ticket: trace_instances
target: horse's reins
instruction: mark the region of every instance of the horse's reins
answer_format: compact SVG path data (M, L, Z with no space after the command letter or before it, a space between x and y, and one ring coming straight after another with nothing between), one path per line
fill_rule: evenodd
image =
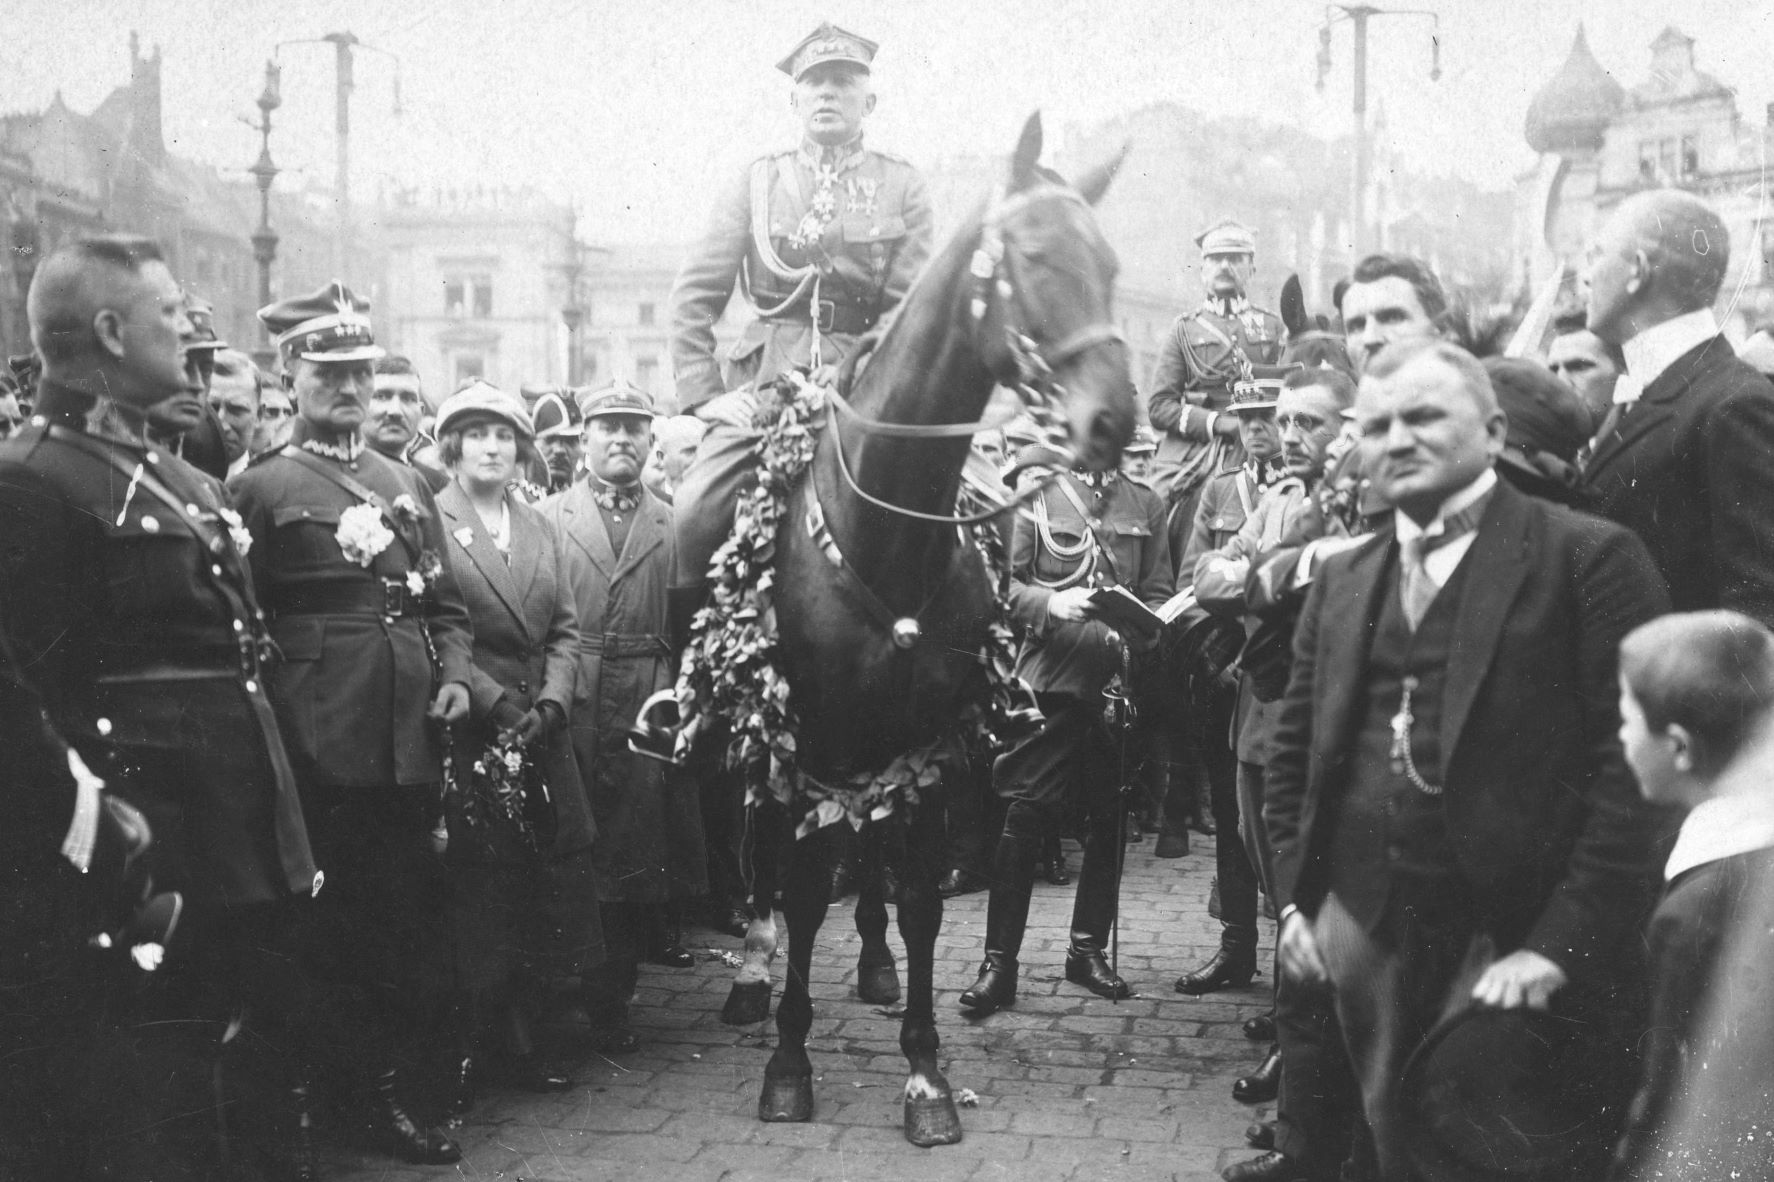
M1052 345L1044 345L1023 331L1024 311L1016 297L1016 251L1007 248L1002 222L1013 211L1036 200L1056 198L1084 203L1082 195L1056 184L1046 184L1006 197L1001 186L995 190L982 224L980 242L972 258L971 273L975 282L969 308L975 327L983 325L994 295L1003 310L1006 345L1015 369L1014 382L1005 382L1051 438L1045 442L1063 461L1072 458L1072 449L1057 436L1053 405L1064 400L1065 388L1052 377L1055 369L1100 344L1123 341L1122 333L1108 321L1089 324ZM1028 502L1067 464L1034 465L1045 472L1004 505L971 515L929 513L893 504L862 489L851 470L836 418L843 417L864 433L883 437L935 439L967 437L1001 427L1016 415L954 424L912 424L885 422L859 413L838 388L825 392L840 414L829 419L840 472L849 488L869 504L904 517L940 524L975 525Z

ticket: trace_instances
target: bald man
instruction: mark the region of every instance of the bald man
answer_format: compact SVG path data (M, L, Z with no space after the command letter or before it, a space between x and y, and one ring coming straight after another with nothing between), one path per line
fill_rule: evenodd
M1627 368L1615 391L1615 412L1604 422L1583 478L1598 512L1632 529L1644 540L1668 584L1675 611L1732 608L1774 625L1774 385L1741 360L1719 331L1711 309L1724 281L1730 245L1722 220L1704 201L1679 190L1657 190L1633 196L1619 205L1604 226L1586 267L1589 330L1623 350Z

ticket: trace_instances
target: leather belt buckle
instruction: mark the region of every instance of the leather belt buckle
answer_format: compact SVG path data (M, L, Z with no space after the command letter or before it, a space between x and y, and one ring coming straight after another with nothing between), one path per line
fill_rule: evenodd
M407 589L404 584L396 580L384 578L382 582L383 594L383 614L388 617L398 617L404 614L405 600Z
M814 322L818 330L822 333L832 333L838 307L833 300L822 299L817 302L815 310Z

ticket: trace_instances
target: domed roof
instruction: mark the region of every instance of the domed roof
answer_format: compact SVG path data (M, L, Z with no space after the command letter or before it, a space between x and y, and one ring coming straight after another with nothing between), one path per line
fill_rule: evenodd
M1599 148L1605 127L1623 109L1625 94L1621 85L1599 64L1588 47L1585 31L1580 23L1569 55L1558 73L1535 95L1528 110L1524 129L1527 142L1539 153L1561 153Z

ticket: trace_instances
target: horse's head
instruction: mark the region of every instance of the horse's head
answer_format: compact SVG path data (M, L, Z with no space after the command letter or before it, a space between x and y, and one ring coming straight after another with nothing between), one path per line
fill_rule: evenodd
M973 271L978 286L972 308L985 333L981 349L1001 382L1059 396L1071 446L1079 462L1095 471L1115 466L1135 427L1136 395L1129 373L1127 349L1112 319L1112 291L1118 263L1090 208L1107 188L1127 149L1081 178L1075 188L1037 163L1043 142L1039 113L1027 121L1012 161L1009 179L986 209Z

